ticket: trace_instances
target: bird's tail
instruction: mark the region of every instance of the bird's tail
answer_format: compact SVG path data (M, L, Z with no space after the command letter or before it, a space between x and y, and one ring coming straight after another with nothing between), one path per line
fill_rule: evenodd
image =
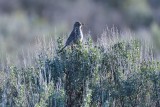
M66 46L65 44L65 46L57 53L61 53Z

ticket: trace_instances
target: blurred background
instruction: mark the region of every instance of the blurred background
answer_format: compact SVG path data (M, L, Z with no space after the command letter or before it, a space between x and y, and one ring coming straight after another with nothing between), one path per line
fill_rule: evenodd
M95 41L100 37L105 29L108 28L116 27L119 31L124 32L129 31L134 32L135 36L144 39L148 40L153 42L156 50L160 50L160 0L0 0L0 62L4 62L13 63L18 62L14 59L25 59L22 57L27 56L33 56L30 54L34 54L36 50L34 50L42 44L38 41L46 39L45 41L52 39L52 43L53 47L57 37L63 37L68 35L72 29L73 25L75 21L82 21L85 25L83 29L85 35L89 33Z

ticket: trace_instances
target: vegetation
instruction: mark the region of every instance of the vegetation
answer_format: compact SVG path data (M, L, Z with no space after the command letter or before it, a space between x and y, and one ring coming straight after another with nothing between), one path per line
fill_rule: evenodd
M89 37L84 44L80 43L72 49L68 48L61 53L57 53L62 47L62 39L60 38L56 40L58 44L56 50L57 51L46 50L41 52L35 60L32 66L17 67L17 66L6 66L1 72L3 81L0 86L0 106L25 107L65 107L63 106L72 107L77 107L81 106L88 107L149 107L160 107L160 62L156 60L154 56L154 52L150 45L144 44L144 41L136 39L127 39L129 40L110 38L106 38L109 40L107 46L101 38L95 45ZM117 33L112 32L112 36Z
M160 16L159 12L160 8L160 0L122 0L96 0L17 0L1 0L0 5L0 87L0 107L72 107L76 107L80 106L85 107L160 107L160 62L158 56L160 59ZM63 47L63 38L57 38L68 34L72 26L75 21L82 21L85 25L83 28L84 34L90 30L90 35L92 35L92 40L89 36L83 43L76 44L73 49L67 48L61 53L57 53ZM130 34L127 29L131 29L135 33L134 37L139 37L144 40L134 39L131 32ZM112 27L113 25L124 32L120 33ZM103 35L99 34L104 30ZM153 42L153 44L148 44L149 42ZM107 29L103 29L107 26Z

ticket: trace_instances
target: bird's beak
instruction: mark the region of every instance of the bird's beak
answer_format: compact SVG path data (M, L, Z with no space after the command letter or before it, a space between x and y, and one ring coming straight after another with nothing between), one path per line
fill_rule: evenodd
M84 23L80 24L83 26L84 26Z

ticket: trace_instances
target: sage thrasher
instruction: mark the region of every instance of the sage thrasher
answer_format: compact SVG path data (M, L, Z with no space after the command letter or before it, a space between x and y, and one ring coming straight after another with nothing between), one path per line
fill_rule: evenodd
M79 22L75 22L75 25L74 23L73 29L65 44L65 46L58 52L62 52L65 47L71 45L72 47L72 45L77 43L78 41L82 42L83 38L83 36L82 29L81 29L83 24L82 24Z

